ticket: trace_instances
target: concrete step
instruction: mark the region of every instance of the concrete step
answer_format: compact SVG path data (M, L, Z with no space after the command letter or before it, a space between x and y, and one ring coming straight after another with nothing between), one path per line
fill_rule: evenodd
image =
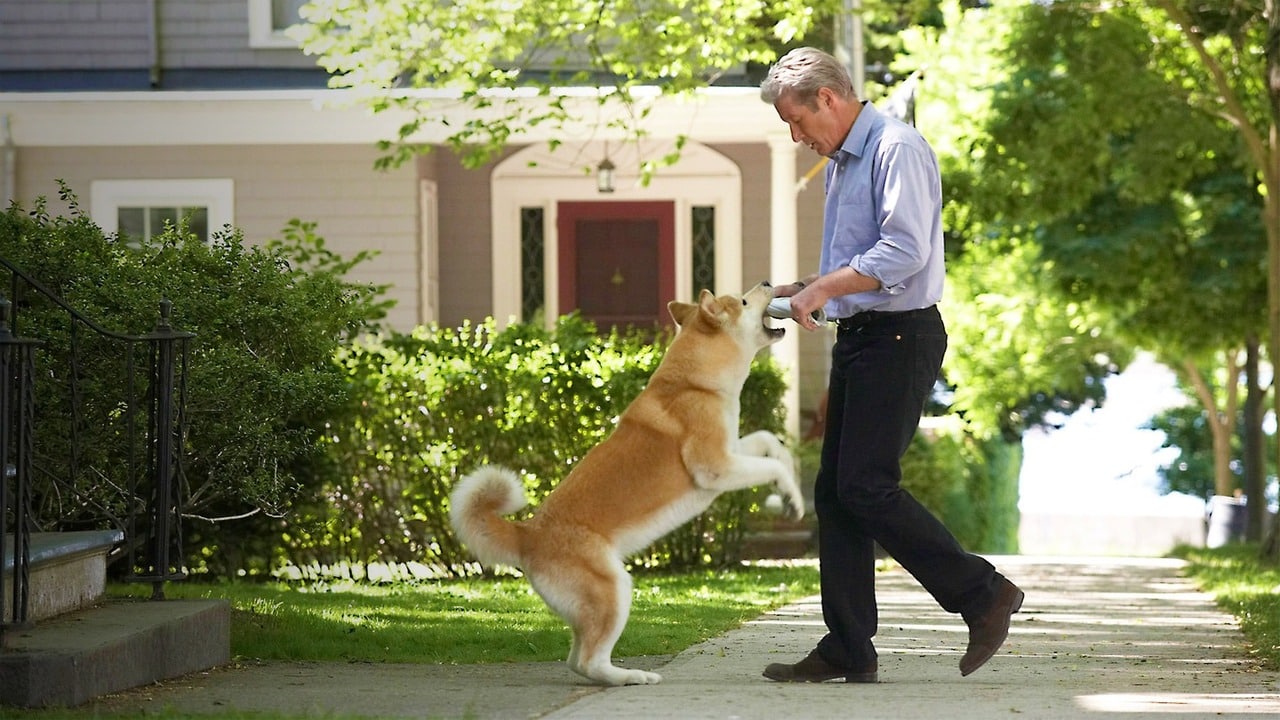
M6 636L6 647L0 650L0 705L25 707L76 706L98 696L226 664L230 658L230 608L225 600L111 600L89 609L66 614L28 629L10 631Z
M749 519L743 538L740 556L744 559L787 559L805 557L816 551L816 526L811 514L797 521L781 517L770 518L759 516Z
M116 530L47 533L32 533L29 550L30 570L30 590L27 622L35 623L92 605L104 594L107 557L109 552L123 540L123 532ZM12 619L13 557L13 535L5 535L3 556L0 560L0 569L4 574L3 618Z

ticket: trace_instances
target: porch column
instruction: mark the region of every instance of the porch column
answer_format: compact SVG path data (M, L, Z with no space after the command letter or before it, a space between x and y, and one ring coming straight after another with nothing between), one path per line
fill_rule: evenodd
M773 283L789 283L797 279L798 257L797 253L796 162L797 146L788 133L770 133L767 138L771 153L771 205L770 278ZM783 399L786 415L786 430L794 439L800 436L799 386L800 382L799 333L804 331L790 321L784 321L787 326L787 335L771 347L772 355L783 369L787 387Z

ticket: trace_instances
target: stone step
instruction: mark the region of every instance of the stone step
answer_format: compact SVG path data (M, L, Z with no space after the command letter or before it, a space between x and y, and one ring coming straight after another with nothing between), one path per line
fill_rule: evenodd
M230 658L230 606L225 600L109 600L96 607L66 614L27 629L11 630L6 635L6 647L0 651L0 706L35 707L68 707L81 704L97 696L184 675L227 663Z
M790 559L806 557L816 551L816 534L810 529L765 530L746 533L742 541L741 555L743 559Z
M27 622L34 623L89 606L101 598L105 590L106 565L108 553L124 539L121 530L32 533L29 550L30 570L30 589ZM12 619L13 559L13 535L5 535L4 540L4 556L0 561L4 578L3 619Z

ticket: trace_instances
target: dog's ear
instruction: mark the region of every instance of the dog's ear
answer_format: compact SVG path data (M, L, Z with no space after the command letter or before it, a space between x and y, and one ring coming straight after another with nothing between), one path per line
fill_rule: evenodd
M706 289L702 289L697 304L686 303L678 301L672 301L668 303L668 310L677 326L684 326L689 319L693 317L696 312L704 312L713 323L720 322L719 316L723 314L718 312L715 295Z
M668 303L668 310L673 320L677 326L683 326L688 318L698 309L698 305L673 300Z
M700 310L712 326L722 326L728 322L729 318L728 314L720 305L715 295L707 289L703 289L699 299L699 306Z

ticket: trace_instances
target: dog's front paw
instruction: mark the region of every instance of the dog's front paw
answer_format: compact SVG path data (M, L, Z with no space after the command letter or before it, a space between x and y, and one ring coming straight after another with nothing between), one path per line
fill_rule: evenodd
M759 430L742 437L739 441L739 451L749 455L772 458L781 462L791 464L795 461L787 448L775 434L764 430Z
M794 521L799 521L805 516L805 503L802 495L797 489L793 492L789 492L784 495L787 514L790 519Z

